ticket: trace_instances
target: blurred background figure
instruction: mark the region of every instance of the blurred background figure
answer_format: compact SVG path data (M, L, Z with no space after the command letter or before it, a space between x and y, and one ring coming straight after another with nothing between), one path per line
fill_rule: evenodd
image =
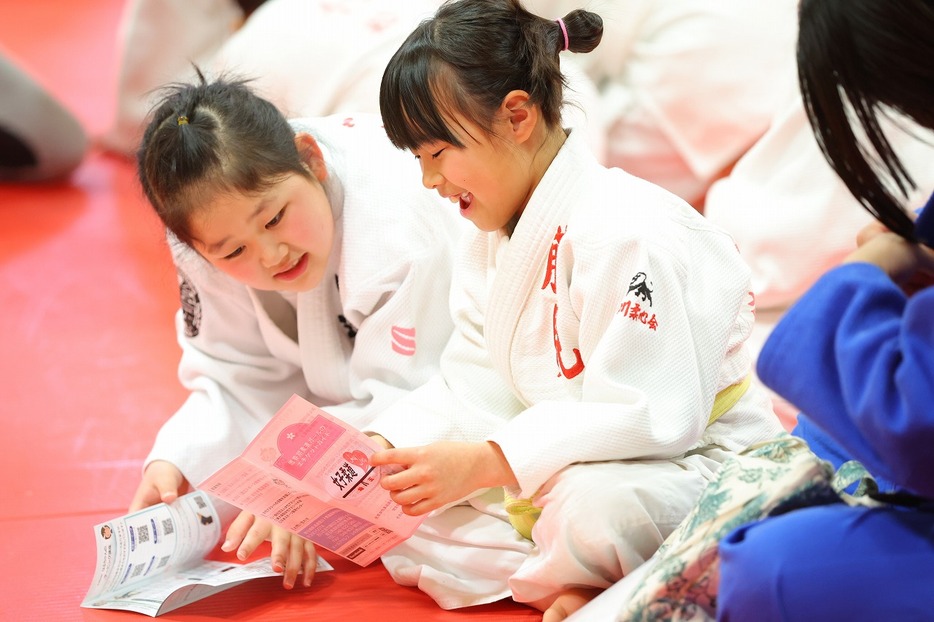
M797 0L779 0L761 3L731 0L526 0L525 5L540 14L558 17L582 4L604 17L605 40L592 54L574 56L598 89L600 118L606 141L602 161L663 186L699 208L711 183L719 177L766 131L786 88L776 76L786 66L793 67Z
M134 153L142 135L142 125L156 98L155 90L169 82L181 80L192 63L206 63L247 18L247 11L235 0L127 0L117 34L118 55L117 106L113 124L102 140L103 145L111 150L127 154ZM260 4L261 0L250 5L249 10Z
M80 164L88 148L88 139L85 131L75 116L53 97L32 77L9 58L0 49L0 182L39 182L63 179Z
M661 185L699 207L709 186L766 131L785 90L774 76L781 67L793 65L796 0L776 0L758 5L738 0L529 0L524 5L538 14L558 17L583 6L602 15L607 35L596 54L562 57L562 68L569 76L573 100L565 111L574 126L584 125L599 160ZM246 7L233 0L130 0L123 19L117 117L107 141L117 151L133 152L155 88L167 82L192 79L192 61L210 73L228 70L253 78L252 87L292 117L321 116L346 112L377 112L379 80L392 53L418 21L433 14L441 0L411 0L389 3L379 0L265 0Z
M438 0L409 0L390 3L374 0L128 0L118 37L120 52L116 118L104 141L109 148L122 153L133 153L139 141L142 126L161 85L176 81L187 82L194 78L193 63L210 75L228 71L251 80L251 88L292 118L325 116L342 112L378 112L378 83L391 55L418 20L430 14L439 4Z
M130 0L124 13L119 36L120 59L116 117L103 142L111 150L127 154L135 152L145 118L157 96L158 88L173 81L188 82L195 78L194 63L209 75L232 73L250 80L251 89L276 105L289 117L301 118L365 112L378 113L378 89L383 70L399 45L420 20L430 16L440 4L440 0L412 0L390 3L379 0L256 0L252 2L228 0ZM566 107L568 125L579 127L596 107L595 92L588 78L572 64L567 68L574 105ZM602 127L588 123L590 139L596 151L601 151Z

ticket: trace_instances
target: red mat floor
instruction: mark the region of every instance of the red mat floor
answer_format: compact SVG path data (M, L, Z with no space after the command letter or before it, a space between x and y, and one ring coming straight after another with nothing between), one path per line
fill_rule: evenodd
M0 492L0 620L90 620L104 622L147 618L136 613L80 609L96 563L92 525L124 513L136 486L141 463L161 422L180 404L184 396L174 373L179 355L172 318L178 303L176 281L159 226L141 196L129 161L93 149L69 181L52 185L0 185L0 374ZM81 120L91 137L99 136L109 124L114 109L116 30L123 4L120 0L86 0L82 2L0 0L0 48L61 100ZM311 589L283 590L277 578L254 581L160 617L166 620L367 620L419 622L536 620L541 614L508 601L457 612L443 612L422 592L396 585L378 563L364 569L326 554L337 572L320 574Z

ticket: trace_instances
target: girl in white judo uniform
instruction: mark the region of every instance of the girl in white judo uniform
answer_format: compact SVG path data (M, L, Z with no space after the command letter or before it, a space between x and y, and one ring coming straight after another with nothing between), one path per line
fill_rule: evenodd
M781 431L766 394L750 385L751 359L743 344L754 322L749 273L731 239L675 195L619 170L600 166L578 132L561 128L562 75L557 62L560 51L588 52L599 43L603 27L598 15L579 9L554 22L530 14L515 0L462 0L448 3L410 35L385 69L380 98L382 117L393 144L413 152L421 165L423 184L452 201L454 209L476 225L456 263L451 297L455 330L441 360L441 374L378 415L372 425L396 448L374 454L372 463L404 467L380 480L409 514L461 512L506 494L500 528L509 514L534 543L525 556L489 554L497 535L465 523L446 532L423 530L382 558L398 582L419 586L447 608L509 596L545 611L544 620L560 620L650 557L693 506L699 494L727 456ZM484 571L482 590L472 579Z
M465 227L455 215L442 214L437 196L409 182L418 169L411 157L392 148L376 115L288 121L271 103L254 95L243 83L224 80L208 82L175 88L155 111L138 155L139 175L145 193L167 227L180 280L182 307L176 319L182 354L179 376L191 395L159 431L131 509L173 499L190 485L196 485L239 453L294 392L358 427L365 427L376 413L431 378L452 328L447 306L452 250ZM314 545L277 528L272 532L274 568L285 570L284 584L291 587L302 564L306 585L314 574ZM243 542L244 557L270 534L270 524L242 513L230 527L228 551Z

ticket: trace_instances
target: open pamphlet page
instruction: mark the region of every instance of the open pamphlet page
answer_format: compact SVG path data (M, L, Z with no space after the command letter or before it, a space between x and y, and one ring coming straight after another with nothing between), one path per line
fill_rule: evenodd
M90 588L81 606L87 608L128 610L154 617L256 578L280 575L271 569L271 559L267 557L244 564L204 559L219 542L221 531L220 519L207 493L196 491L179 498L171 504L162 503L94 526L97 549L97 568ZM319 557L317 571L333 569L326 561Z
M385 552L411 536L424 519L406 515L379 484L380 470L369 465L369 457L382 448L366 434L330 415L297 395L293 395L239 456L200 484L199 488L236 506L268 520L362 566L369 564Z

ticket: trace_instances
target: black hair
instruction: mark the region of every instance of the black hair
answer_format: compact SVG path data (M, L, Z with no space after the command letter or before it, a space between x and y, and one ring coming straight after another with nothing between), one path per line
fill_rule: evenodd
M934 3L930 0L802 0L799 9L799 33L797 47L798 78L807 114L816 138L828 162L850 191L870 213L891 230L909 240L914 240L913 223L895 194L906 198L915 184L905 167L894 152L879 123L879 118L895 110L925 127L934 129L934 107L932 101L934 82L934 36ZM864 137L857 137L856 126Z
M220 77L209 83L198 69L198 83L169 85L163 98L154 109L137 154L138 175L145 194L166 227L183 242L190 245L193 239L190 226L191 216L216 194L231 192L249 194L261 192L292 172L307 177L311 175L301 160L294 141L294 132L284 115L270 102L254 94L246 85L246 81Z
M532 103L538 105L548 128L559 125L566 81L560 70L558 54L565 49L565 35L558 21L541 18L524 9L518 0L447 0L433 17L422 22L408 37L391 59L382 77L380 93L380 111L389 139L399 149L414 149L428 142L441 141L460 147L464 146L450 127L454 113L460 113L492 135L493 116L508 92L518 89L528 92ZM570 52L590 52L600 43L604 25L598 14L578 9L563 17Z

